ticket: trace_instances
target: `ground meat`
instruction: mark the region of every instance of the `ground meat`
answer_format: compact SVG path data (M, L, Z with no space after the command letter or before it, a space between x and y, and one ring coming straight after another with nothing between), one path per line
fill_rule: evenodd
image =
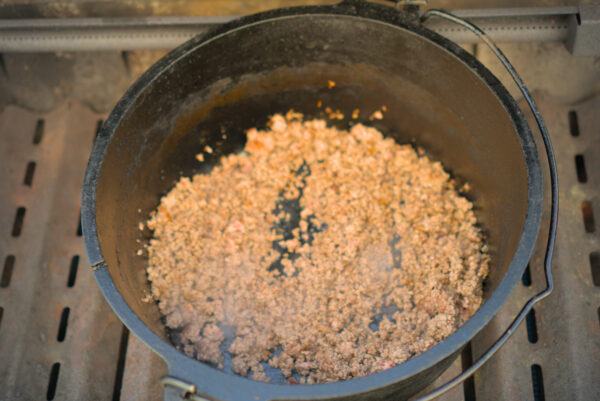
M248 130L245 151L224 156L209 173L181 179L163 199L147 224L154 234L148 245L149 264L147 271L153 295L167 324L178 336L179 348L189 356L223 367L223 350L233 355L233 372L267 382L264 366L279 368L289 383L317 383L349 379L388 369L423 352L450 335L470 317L481 304L481 282L487 273L489 258L469 200L461 196L440 163L430 160L423 152L383 137L378 130L357 123L348 132L328 127L323 119L303 122L301 115L290 112L287 116L273 115L267 131ZM231 339L225 350L226 337Z

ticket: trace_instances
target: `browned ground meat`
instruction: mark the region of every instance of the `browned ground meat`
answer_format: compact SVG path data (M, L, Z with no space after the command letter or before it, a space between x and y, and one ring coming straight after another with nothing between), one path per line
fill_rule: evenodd
M286 378L299 373L302 383L329 382L363 376L395 366L441 342L468 319L481 304L481 282L487 273L489 258L469 200L461 196L443 166L407 145L399 145L373 128L357 124L348 131L327 127L324 120L302 121L302 116L291 112L286 116L274 115L267 131L249 130L245 151L223 157L210 173L181 179L165 197L146 225L155 232L148 246L149 265L147 271L153 295L169 327L178 332L182 350L187 355L222 366L223 356L219 348L228 330L234 339L228 350L233 357L233 371L257 380L268 380L261 361L281 370Z

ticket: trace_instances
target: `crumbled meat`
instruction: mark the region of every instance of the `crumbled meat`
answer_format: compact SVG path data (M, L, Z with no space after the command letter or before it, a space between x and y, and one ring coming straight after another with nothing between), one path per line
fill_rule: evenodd
M288 383L322 383L363 376L394 367L441 342L466 321L482 303L481 284L488 271L489 257L470 202L460 194L440 163L430 160L422 151L383 137L378 130L358 124L346 132L326 125L323 119L303 122L300 113L273 116L267 130L250 129L244 152L223 156L210 173L181 178L152 215L146 226L154 232L148 247L148 272L152 293L168 327L178 333L180 349L188 355L221 367L224 359L220 348L231 331L232 371L266 382L265 365L280 369ZM296 215L280 206L295 201L301 209ZM371 116L376 119L382 117L381 110Z
M383 114L381 110L377 110L371 115L369 119L372 120L376 119L379 120L383 119Z

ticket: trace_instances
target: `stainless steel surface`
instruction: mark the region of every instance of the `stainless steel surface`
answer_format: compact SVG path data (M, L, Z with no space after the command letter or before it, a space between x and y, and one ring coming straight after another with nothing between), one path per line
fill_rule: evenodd
M135 400L152 401L163 401L163 389L159 382L160 378L168 374L167 364L158 355L154 353L140 340L136 336L130 336L127 348L125 367L121 392L121 401Z
M114 18L58 19L42 19L4 20L0 21L0 52L24 52L113 50L154 49L171 49L188 40L194 36L205 31L208 27L231 20L234 16L220 16L216 17L148 17Z
M522 10L517 8L512 9L470 10L455 10L453 13L460 17L465 18L479 27L493 40L498 43L549 42L565 42L568 37L568 21L570 17L575 15L576 10L572 7L557 7L555 8L526 8ZM454 24L438 19L426 23L427 27L457 43L466 44L478 43L477 37L467 30Z
M78 217L83 172L99 117L80 104L65 105L49 114L38 116L13 106L8 107L0 115L0 253L0 267L6 269L5 262L10 255L14 256L13 272L0 289L0 306L3 311L0 324L0 400L41 400L53 398L59 400L110 400L117 366L119 336L122 325L113 314L98 289L86 259L82 241L78 234ZM16 218L19 208L25 211L21 226ZM34 174L28 166L35 162Z
M226 22L238 16L189 16L110 18L33 19L0 19L0 52L35 52L155 49L171 49L216 24ZM565 42L569 37L569 19L577 20L575 16L580 10L576 7L544 7L524 8L455 10L456 15L467 18L488 33L492 39L499 43L514 42ZM476 39L465 30L436 19L428 23L428 27L456 42L465 44L476 43ZM577 31L575 49L586 48L586 53L579 50L577 54L598 54L598 48L589 45L599 41L596 25L588 23ZM600 5L589 5L582 8L586 15L594 16L598 11Z
M458 9L453 11L453 14L462 18L482 18L529 17L535 17L544 16L551 17L553 16L558 17L576 14L578 11L578 6L554 6L552 7L523 7L501 8L488 8L466 9ZM432 0L431 7L435 4Z
M578 13L569 17L569 36L566 43L567 47L572 54L584 56L591 56L600 54L600 3L593 5L583 5L579 6Z

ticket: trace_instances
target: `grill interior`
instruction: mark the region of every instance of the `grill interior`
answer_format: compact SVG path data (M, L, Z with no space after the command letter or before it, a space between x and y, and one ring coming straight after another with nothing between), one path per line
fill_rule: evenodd
M84 252L79 217L80 192L85 167L93 141L105 115L95 113L77 101L70 100L46 114L40 115L15 106L7 106L0 116L0 332L0 392L5 399L68 400L163 400L157 379L168 372L164 363L129 332L112 312L98 290ZM556 284L555 292L535 308L505 346L472 378L439 399L457 401L492 400L533 400L592 399L600 393L600 383L597 379L597 362L600 358L600 239L596 214L600 205L600 114L600 96L575 105L558 105L546 96L538 96L537 100L550 132L556 152L561 190L561 204L558 239L553 265ZM439 385L469 366L501 333L525 301L544 286L542 266L547 226L543 226L535 253L519 287L490 325L467 346L462 355L434 385Z

